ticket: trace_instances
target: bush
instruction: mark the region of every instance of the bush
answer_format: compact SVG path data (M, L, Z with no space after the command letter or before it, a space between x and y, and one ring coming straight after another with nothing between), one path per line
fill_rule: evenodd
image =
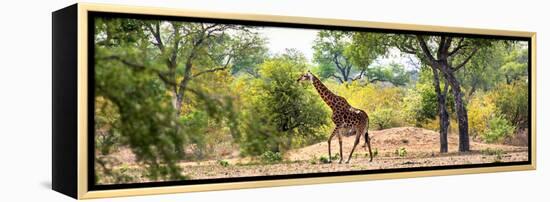
M501 85L494 90L493 94L495 101L496 106L501 113L508 121L519 129L529 128L529 112L528 87L528 83L523 80L518 80L510 84L505 84Z
M380 84L374 84L362 85L358 82L353 82L346 85L341 85L331 82L324 83L334 92L338 95L343 97L354 107L364 110L368 114L370 119L369 128L377 128L381 129L383 128L404 126L403 99L406 91L402 88L385 86ZM384 127L379 127L381 123Z
M403 106L405 114L406 114L405 119L406 122L413 124L417 126L421 126L436 118L438 111L438 106L437 97L435 93L432 85L424 84L417 84L415 88L409 90L404 98L404 104Z
M307 64L305 60L294 60L284 55L265 61L259 68L260 77L252 80L243 98L242 102L246 104L241 111L242 116L241 129L243 136L239 141L242 155L256 156L264 154L268 151L275 152L284 152L290 149L318 142L325 139L328 134L324 131L328 126L330 118L328 108L315 91L311 84L300 85L295 81L300 75L306 72Z
M488 148L481 150L481 153L484 155L501 155L505 152L501 149L497 149Z
M225 160L218 160L218 164L223 167L228 167L229 166L229 162Z
M335 153L332 157L331 155L331 160L340 160L340 154L339 153Z
M260 160L264 163L270 163L268 164L280 162L283 160L281 153L279 152L266 151L260 156Z
M399 148L395 150L395 154L400 157L405 157L407 155L407 151L406 148L402 147Z
M320 158L319 156L319 162L325 164L330 163L330 162L329 158L325 156L321 156Z
M489 120L489 127L487 132L483 134L483 138L486 142L490 143L499 142L503 141L506 137L510 137L513 133L515 129L508 120L500 116L495 116Z
M391 108L380 108L373 111L370 115L370 122L369 124L375 128L379 129L385 129L393 127L399 126L399 117L398 113Z
M489 122L493 116L498 115L495 113L498 113L496 109L495 103L491 97L485 94L479 94L473 97L467 107L468 112L468 116L469 132L471 136L475 138L483 135L488 132L489 128Z

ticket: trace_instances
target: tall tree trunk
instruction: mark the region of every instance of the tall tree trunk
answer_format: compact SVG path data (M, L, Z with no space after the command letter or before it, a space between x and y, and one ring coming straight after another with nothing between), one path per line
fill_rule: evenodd
M449 120L449 116L446 107L446 95L448 87L448 83L446 82L445 81L445 86L443 92L441 91L439 74L436 68L432 66L433 78L433 83L437 96L438 99L439 115L440 131L439 129L440 137L440 153L447 153L448 151L448 143L447 139L448 129L450 123Z
M452 89L455 103L455 108L457 112L457 116L459 128L459 152L465 152L469 151L469 147L468 124L468 120L467 111L465 107L459 81L458 81L451 70L447 68L444 68L445 70L444 74Z
M182 81L178 84L178 91L176 95L176 111L178 118L181 114L181 109L185 92L187 90L187 86L192 77L191 73L192 65L193 67L192 61L195 57L195 53L193 52L188 58L185 67Z

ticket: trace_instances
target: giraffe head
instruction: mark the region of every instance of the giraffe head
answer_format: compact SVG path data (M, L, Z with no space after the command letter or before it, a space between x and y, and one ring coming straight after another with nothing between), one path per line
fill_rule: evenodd
M297 82L306 81L312 81L313 79L313 75L308 69L308 71L297 79Z

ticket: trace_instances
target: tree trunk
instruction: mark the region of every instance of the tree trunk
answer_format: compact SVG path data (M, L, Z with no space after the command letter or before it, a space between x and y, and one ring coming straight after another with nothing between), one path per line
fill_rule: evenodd
M455 104L455 108L457 112L457 116L459 128L459 152L465 152L469 151L469 147L468 124L468 120L467 111L464 104L463 99L463 95L461 91L460 84L450 69L446 69L445 76L450 85L453 92Z
M436 68L432 66L433 78L433 83L438 100L440 131L439 129L440 137L440 153L447 153L448 151L448 143L447 139L448 129L450 123L449 120L449 116L446 107L446 96L448 85L447 81L445 83L444 92L441 92L439 74Z

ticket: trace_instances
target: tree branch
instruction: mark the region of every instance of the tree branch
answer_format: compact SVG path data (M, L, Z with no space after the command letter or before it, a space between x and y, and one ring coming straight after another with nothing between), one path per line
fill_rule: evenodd
M337 80L341 83L344 83L343 79L340 77L334 74L332 74L328 77L333 77L337 79L339 79Z
M457 66L453 68L453 67L450 68L454 71L456 71L463 67L475 54L478 50L478 49L476 46L468 56L466 59L464 59L462 63L461 63Z
M356 77L352 78L352 81L354 81L362 78L365 72L366 68L363 69L362 68L360 72Z
M424 39L421 35L417 35L417 39L420 46L426 57L430 63L435 66L437 64L437 60L434 58L429 49L427 45L425 40Z
M461 38L456 47L451 51L450 50L449 56L453 56L454 55L460 50L463 48L467 47L468 45L463 44L464 40L464 38Z
M152 68L148 68L145 66L141 64L139 64L126 60L119 56L113 55L111 56L103 57L99 57L95 59L102 60L115 60L120 62L128 66L140 71L145 70L147 69L152 71L155 72L164 83L171 86L176 86L177 84L173 81L167 77L166 77L165 73L162 72L158 70L156 70Z
M445 36L441 36L440 39L437 52L437 58L440 59L444 58L445 56L444 57L446 42L447 38Z
M135 63L124 59L122 57L115 55L110 55L112 56L100 57L96 57L97 60L115 60L120 62L130 67L135 68L139 70L142 70L146 68L144 65Z
M193 77L197 77L201 75L206 73L219 71L224 70L227 68L225 67L218 67L220 68L216 68L205 70L195 74L193 74Z
M160 35L160 22L158 22L155 24L155 28L152 27L151 24L147 24L145 25L149 31L150 31L154 38L155 38L156 42L153 42L154 45L158 47L161 52L164 52L164 45L162 41L162 39Z

